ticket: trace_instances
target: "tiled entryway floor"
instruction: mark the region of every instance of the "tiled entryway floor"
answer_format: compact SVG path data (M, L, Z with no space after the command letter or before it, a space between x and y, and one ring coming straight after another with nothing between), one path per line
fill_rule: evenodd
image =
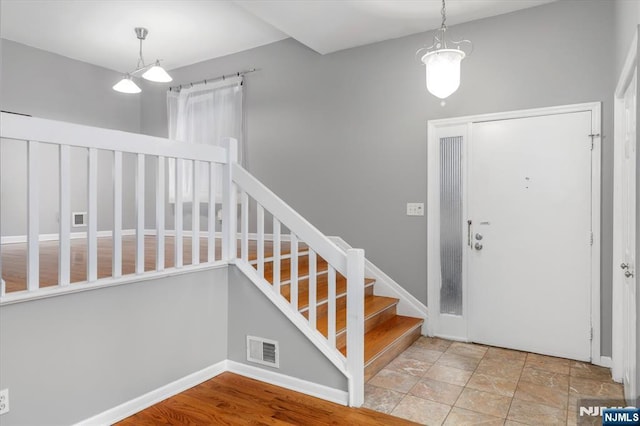
M586 363L523 352L425 337L421 338L367 382L365 389L365 407L428 425L516 425L520 424L539 425L578 425L578 401L582 398L606 399L611 401L611 406L623 403L623 386L612 381L609 370ZM580 417L580 424L601 424L601 419Z

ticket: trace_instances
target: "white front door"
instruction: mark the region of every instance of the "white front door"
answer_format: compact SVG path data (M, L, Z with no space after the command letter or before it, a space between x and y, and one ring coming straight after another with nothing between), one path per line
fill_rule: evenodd
M591 359L591 212L592 206L591 181L592 173L591 146L592 112L584 111L568 113L474 123L470 139L469 199L468 284L470 312L468 325L470 341L581 360Z
M622 229L621 238L621 251L622 257L619 271L622 275L622 295L623 381L625 389L625 395L634 403L638 395L635 387L636 373L636 318L637 314L636 305L636 282L637 266L635 249L636 225L636 120L636 71L634 76L625 93L624 102L624 131L621 171L621 225Z

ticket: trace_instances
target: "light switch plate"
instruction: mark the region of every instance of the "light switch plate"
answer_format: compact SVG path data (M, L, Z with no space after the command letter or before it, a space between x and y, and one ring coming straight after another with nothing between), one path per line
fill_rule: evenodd
M407 203L406 210L407 217L408 216L424 216L424 203Z

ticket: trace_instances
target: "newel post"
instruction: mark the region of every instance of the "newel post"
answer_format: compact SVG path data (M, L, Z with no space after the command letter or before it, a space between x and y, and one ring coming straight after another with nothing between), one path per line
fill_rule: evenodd
M349 381L349 405L353 407L360 407L364 402L364 281L365 261L364 250L360 249L349 249L347 252L347 367L351 377Z
M238 162L238 143L236 139L232 138L224 138L223 145L227 150L226 162L223 168L223 176L222 189L223 193L222 206L222 257L224 260L231 261L237 257L237 239L236 235L237 231L237 192L235 183L233 181L233 164Z

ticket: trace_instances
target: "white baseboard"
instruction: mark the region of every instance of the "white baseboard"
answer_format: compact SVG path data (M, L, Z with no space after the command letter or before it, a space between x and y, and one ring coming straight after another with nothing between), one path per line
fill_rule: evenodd
M27 243L27 235L17 235L15 236L4 236L0 238L0 244ZM59 241L59 233L53 233L51 234L39 234L39 242L48 241ZM83 239L87 237L87 232L85 231L76 232L70 233L70 239ZM97 231L97 238L107 237L111 237L114 232L110 230L106 230L102 231ZM136 235L136 229L124 229L120 232L122 236L131 236ZM155 236L157 233L156 229L144 229L144 235L149 236ZM165 230L165 236L175 236L175 230ZM185 237L192 237L193 232L189 230L185 230L182 235ZM208 231L200 231L199 233L200 237L204 237L208 236ZM216 238L221 238L222 234L219 230L216 234ZM282 241L288 240L288 235L287 238L282 238ZM238 234L238 238L240 238L240 234Z
M349 401L348 392L289 376L279 373L248 365L229 360L227 360L227 371L267 383L298 392L342 405L347 406Z
M5 236L0 239L0 244L27 243L27 235L18 235L16 236ZM39 242L48 241L55 241L59 240L59 233L53 233L51 234L39 234ZM79 239L87 237L87 232L85 231L76 232L70 233L70 239ZM97 231L97 238L106 237L112 237L112 230L108 230L106 231ZM135 235L135 229L128 229L126 230L122 230L122 235L124 236Z
M191 374L147 393L80 422L75 425L79 426L111 425L170 397L175 395L227 371L227 361L225 360Z
M74 426L83 426L110 425L122 420L166 399L178 394L225 372L230 372L311 396L346 406L348 402L348 392L318 384L308 381L229 360L224 360L147 393L82 421Z

